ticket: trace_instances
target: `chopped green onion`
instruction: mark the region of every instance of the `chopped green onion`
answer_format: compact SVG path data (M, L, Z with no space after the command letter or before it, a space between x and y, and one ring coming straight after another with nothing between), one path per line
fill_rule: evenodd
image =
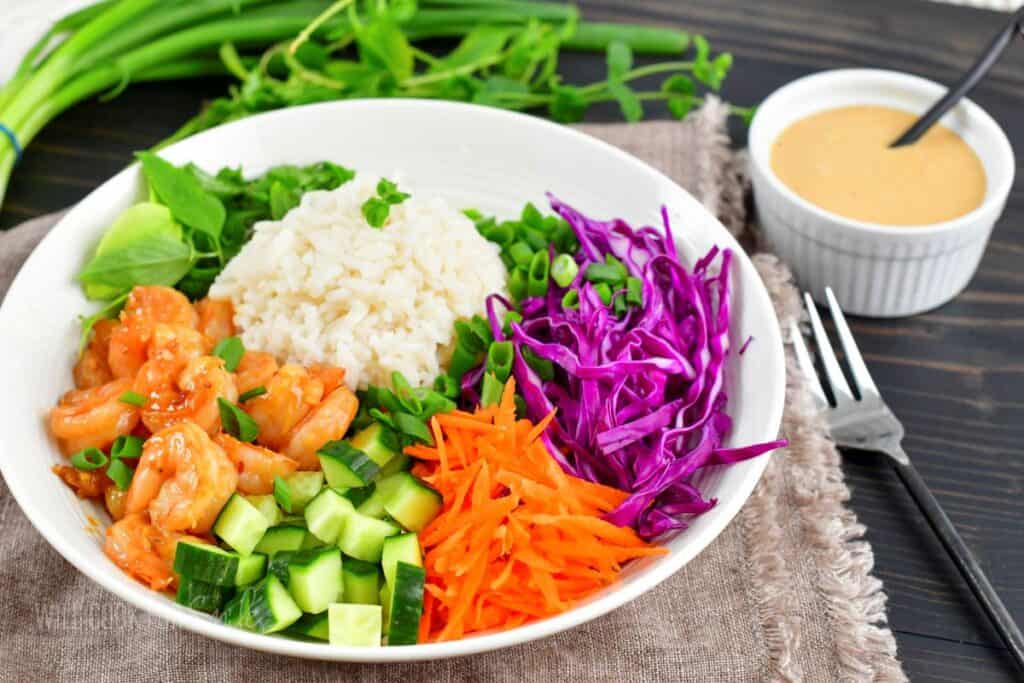
M463 375L478 364L479 360L479 354L468 350L460 343L456 345L449 363L448 372L457 382L461 381Z
M420 415L423 409L420 400L413 391L412 387L401 373L396 371L392 373L392 384L394 388L394 393L403 409L413 415Z
M457 320L454 324L455 334L456 332L457 343L471 353L480 353L485 351L490 341L487 337L481 336L481 330L470 320Z
M236 405L222 398L218 397L217 401L222 425L225 431L232 436L244 442L251 442L255 439L259 432L258 424L243 410Z
M124 392L118 399L119 402L137 407L143 407L146 403L146 397L134 391L129 390Z
M239 397L239 403L243 403L254 398L264 395L268 393L266 387L261 385L242 393Z
M432 446L434 445L434 440L429 428L423 421L411 415L399 412L392 415L393 420L396 428L401 433Z
M422 394L420 398L421 404L421 412L417 415L425 420L429 420L429 418L438 413L449 413L457 407L453 400L435 391L419 389Z
M609 285L617 285L625 280L628 274L624 266L620 263L590 263L585 270L584 277L589 281L595 283L605 283Z
M499 403L503 390L503 385L491 372L484 375L481 392L480 407L484 408Z
M109 462L108 458L100 449L93 447L88 447L72 455L70 459L71 464L77 469L84 471L91 471L99 469L105 466Z
M547 293L549 286L549 273L550 259L547 251L540 251L535 254L531 262L528 273L527 290L528 295L532 297L539 297L543 296Z
M517 266L524 268L528 268L534 256L534 251L529 245L521 241L512 244L507 247L507 252Z
M505 313L502 329L505 335L512 335L511 323L522 323L523 317L518 311L510 310Z
M474 315L468 323L480 341L481 345L484 350L494 341L494 338L488 321L479 315Z
M563 309L571 310L575 310L579 308L579 290L575 289L570 289L562 296L561 305Z
M511 244L515 239L516 235L512 226L506 222L481 229L483 229L483 235L487 240L502 246Z
M519 394L514 394L513 398L517 418L524 419L527 417L527 409L525 401Z
M634 277L627 277L626 282L626 303L639 306L643 305L643 281Z
M447 398L454 400L458 399L461 393L459 383L450 375L446 374L442 374L435 379L434 386L434 390Z
M225 369L229 372L234 372L237 368L245 352L244 345L239 337L233 336L222 340L216 344L213 350L213 355L225 360Z
M397 426L389 413L385 413L377 408L372 408L369 412L371 417L376 421L388 427L393 431L397 431Z
M488 351L486 363L486 372L493 373L499 382L504 383L508 378L511 373L514 356L514 351L512 342L505 341L493 343Z
M114 483L118 490L125 491L129 488L134 472L133 468L128 467L121 459L113 459L110 463L107 469L106 474Z
M612 291L610 285L603 282L594 286L594 291L606 306L610 305L612 300Z
M520 352L523 357L524 362L544 381L549 381L554 379L554 365L550 360L542 358L536 354L533 350L525 346L520 346Z
M531 248L536 251L542 251L546 250L549 242L548 237L540 230L529 227L524 227L521 232L522 237Z
M517 268L511 271L508 281L508 289L513 300L518 301L524 299L527 293L527 275L525 269Z
M532 202L528 202L523 208L520 219L525 225L538 229L543 229L545 222L544 217Z
M277 503L282 510L287 513L292 513L293 511L291 488L288 482L278 475L275 474L273 486L273 495Z
M110 450L110 456L112 460L131 459L141 458L143 446L143 440L138 437L127 435L121 435L113 443Z
M559 287L568 287L573 281L577 275L579 268L572 256L563 253L556 256L551 265L551 277Z
M628 308L628 305L624 294L614 296L613 307L614 316L621 318L626 312Z

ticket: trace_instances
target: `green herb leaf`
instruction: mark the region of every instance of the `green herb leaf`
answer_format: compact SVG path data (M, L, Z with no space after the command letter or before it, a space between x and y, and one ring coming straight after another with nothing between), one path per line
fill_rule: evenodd
M549 105L549 113L554 120L563 123L574 123L582 120L588 105L587 100L578 87L562 85L553 88L554 97Z
M213 350L213 355L225 360L225 369L229 372L234 372L237 368L245 352L244 344L240 338L236 336L232 336L219 341L215 346Z
M141 152L136 155L140 161L148 183L162 202L167 205L174 217L189 227L207 234L214 240L219 239L226 215L224 206L217 197L207 193L193 175L186 170L179 168L150 152Z
M271 185L270 192L270 208L272 220L280 220L288 211L297 206L300 200L298 193L288 188L282 182L276 181Z
M129 293L127 292L109 302L102 308L91 316L81 318L80 321L82 329L80 335L78 355L81 356L87 345L93 328L98 321L104 319L113 317L120 311L128 297Z
M356 40L360 56L368 65L383 68L399 81L410 78L413 74L414 60L413 52L402 30L393 21L384 18L373 21L356 31Z
M492 60L500 54L514 32L511 28L482 24L473 28L465 35L457 46L443 58L432 64L427 73L435 73L447 71Z
M696 88L693 80L686 75L681 73L677 73L672 75L662 82L660 89L662 93L671 94L675 94L687 96L691 96L695 94Z
M371 227L378 228L382 228L389 216L390 210L390 204L376 196L365 201L361 208L362 213L367 222Z
M112 460L125 459L135 459L141 457L143 448L143 440L138 437L130 435L122 435L117 438L112 445L110 451L110 456Z
M291 488L287 481L278 475L275 475L273 482L273 494L276 502L283 511L289 514L293 512L293 506L292 501Z
M70 459L71 464L77 469L84 471L93 471L104 467L109 461L106 455L100 449L93 447L88 447L73 454Z
M643 118L643 110L641 102L632 89L628 87L625 83L620 82L610 81L607 86L609 92L618 102L623 115L627 121L632 122L638 121Z
M255 439L259 432L258 424L243 410L236 405L222 398L218 397L217 401L222 425L225 431L232 436L244 442L251 442Z
M254 398L264 395L269 391L263 386L259 386L242 393L239 397L239 403L243 403Z
M157 285L172 286L184 277L193 264L193 250L191 246L169 234L155 233L145 240L128 244L121 248L96 255L79 274L78 279L86 285L104 285L120 291L126 291L137 285Z
M107 476L113 481L118 490L123 491L128 491L134 474L134 470L119 459L115 459L110 461L106 471Z
M129 390L123 393L118 400L119 402L137 407L143 407L146 403L146 397L134 391Z
M616 40L609 43L606 53L606 60L608 71L608 77L609 81L622 81L626 73L632 68L633 60L632 50L627 44L621 41Z

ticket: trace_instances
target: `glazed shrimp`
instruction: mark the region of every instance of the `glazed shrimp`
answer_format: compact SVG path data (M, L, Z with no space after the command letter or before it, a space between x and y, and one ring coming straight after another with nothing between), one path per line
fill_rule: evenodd
M358 408L358 400L354 393L344 386L340 386L332 392L297 425L290 431L282 448L282 453L297 462L301 470L315 470L320 468L317 452L326 442L339 439L344 435L355 416Z
M238 492L249 495L265 495L273 492L275 476L287 477L298 469L297 463L290 458L260 446L239 441L224 432L215 437L215 442L221 446L238 471Z
M279 367L273 356L269 353L256 351L246 351L236 369L235 376L236 386L240 394L261 386L265 387L278 371Z
M331 393L343 383L346 373L345 369L337 366L315 364L310 366L308 370L310 375L318 379L323 383L325 396Z
M204 540L161 529L150 523L143 514L129 514L107 528L104 552L117 566L134 578L147 585L154 590L168 590L173 588L176 582L176 577L173 571L173 559L177 542L187 538L194 541L205 542Z
M121 324L114 329L111 335L108 356L109 367L115 377L133 377L147 359L147 349L155 324L162 323L192 328L196 327L198 316L186 297L170 287L150 286L138 286L133 289L120 316Z
M320 380L310 376L306 369L300 366L290 364L282 367L265 385L268 393L246 402L245 409L259 426L258 442L271 449L280 450L284 444L289 431L305 417L323 398L323 384Z
M79 498L89 499L103 497L107 489L113 486L113 482L100 470L86 471L80 470L70 465L55 465L51 469L60 479L72 489Z
M186 422L168 428L153 435L146 443L124 502L124 509L127 516L148 510L152 523L164 530L202 534L209 532L224 504L234 492L238 483L238 475L235 467L222 449L200 428L194 424Z
M118 321L111 319L97 321L93 327L92 336L88 345L75 365L73 373L76 388L83 389L95 387L109 382L114 378L108 362L109 345L112 332L118 325Z
M59 442L63 453L69 455L83 448L92 446L104 449L111 445L118 436L131 433L140 419L138 408L118 401L122 394L132 388L130 379L119 379L94 388L73 390L64 395L57 406L50 413L50 429Z
M193 422L211 435L216 434L221 428L217 398L223 398L231 402L237 402L238 394L233 378L224 368L224 360L211 356L199 356L187 361L183 366L176 360L151 359L140 370L134 384L133 390L146 398L146 403L141 410L142 423L153 433L186 421Z
M158 323L153 326L146 351L147 359L176 361L183 365L189 360L209 353L213 347L209 340L198 330L186 326Z
M230 337L236 334L233 318L234 313L231 301L218 299L204 298L195 304L195 309L198 316L198 330L214 343Z

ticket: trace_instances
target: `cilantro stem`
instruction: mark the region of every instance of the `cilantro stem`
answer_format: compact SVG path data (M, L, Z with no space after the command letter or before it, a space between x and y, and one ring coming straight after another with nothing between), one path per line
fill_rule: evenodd
M446 80L453 77L471 74L479 70L497 63L501 61L503 55L499 54L454 68L443 71L435 72L409 78L402 82L402 87L415 87Z
M677 61L673 62L664 62L635 68L627 72L623 75L621 80L625 82L661 73L682 71L692 69L695 64L691 61ZM602 81L580 88L581 93L587 95L601 91L607 86L607 81Z
M337 0L305 27L295 38L290 44L288 48L288 53L294 55L298 49L303 43L307 42L314 33L330 19L348 6L352 4L353 0Z

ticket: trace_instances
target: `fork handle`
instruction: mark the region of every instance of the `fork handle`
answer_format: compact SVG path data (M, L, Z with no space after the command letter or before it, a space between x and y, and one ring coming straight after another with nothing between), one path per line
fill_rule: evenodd
M991 622L1020 670L1024 672L1024 637L971 551L961 538L951 521L931 492L913 464L895 464L895 469L956 565L959 571L984 609Z

